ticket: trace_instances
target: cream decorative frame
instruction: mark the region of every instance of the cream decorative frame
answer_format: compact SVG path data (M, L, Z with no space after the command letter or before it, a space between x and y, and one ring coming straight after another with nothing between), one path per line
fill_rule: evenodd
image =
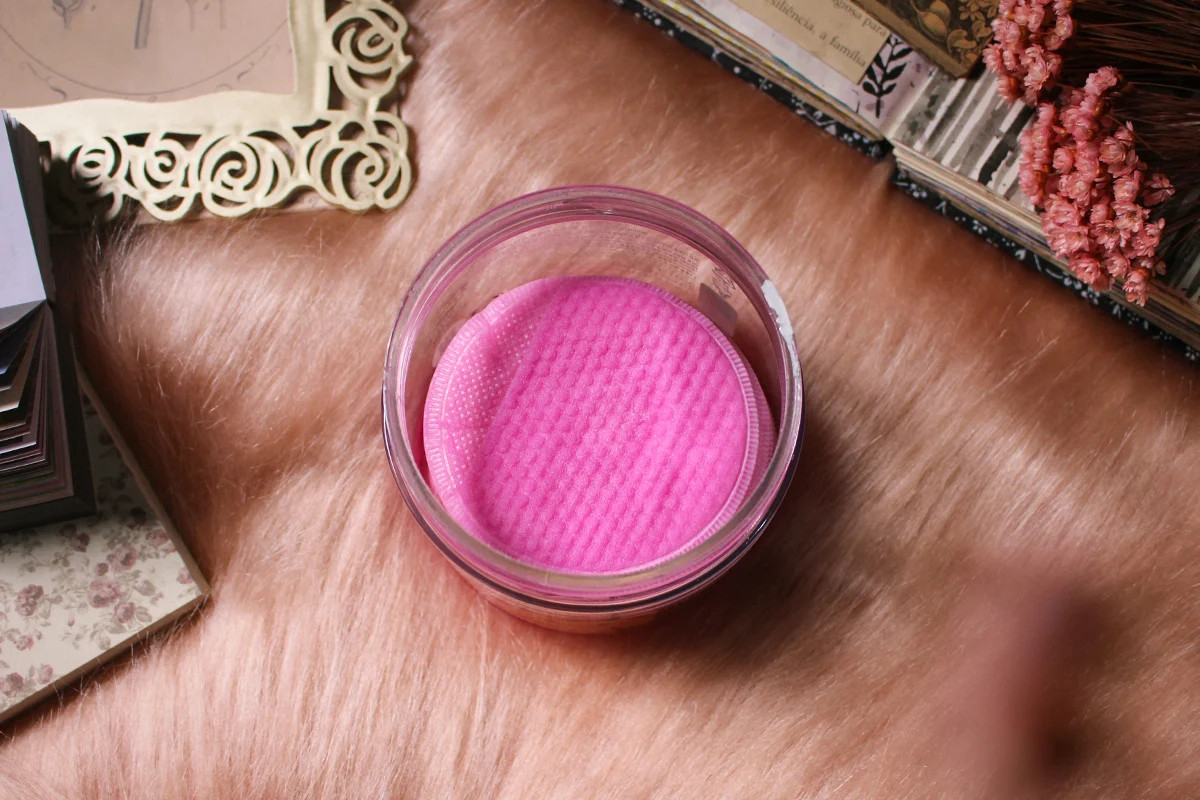
M227 218L286 204L304 190L312 190L330 205L355 211L396 208L406 197L412 182L407 129L400 117L380 106L394 101L396 79L413 61L402 49L408 21L386 0L289 0L290 32L295 55L295 91L290 95L249 92L217 93L182 101L159 103L90 99L14 111L15 115L49 145L51 158L48 191L51 215L59 225L73 226L99 218L113 220L135 202L156 220L171 221L204 212Z

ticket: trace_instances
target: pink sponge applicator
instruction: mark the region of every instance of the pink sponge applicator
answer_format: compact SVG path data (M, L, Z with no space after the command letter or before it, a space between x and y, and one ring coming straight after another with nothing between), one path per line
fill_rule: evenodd
M654 566L697 546L726 523L757 484L775 447L775 428L761 387L735 346L704 315L664 290L629 278L561 277L535 281L499 296L458 331L435 369L424 410L424 441L431 485L452 517L475 538L518 561L546 569L579 574L621 574Z

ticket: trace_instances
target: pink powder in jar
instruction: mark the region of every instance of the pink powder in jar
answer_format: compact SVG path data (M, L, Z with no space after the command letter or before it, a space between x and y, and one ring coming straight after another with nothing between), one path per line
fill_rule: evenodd
M450 515L475 538L518 561L545 569L578 574L620 574L652 567L697 546L729 520L763 475L775 445L775 428L760 384L735 346L702 313L660 288L632 279L601 277L559 277L534 281L501 295L461 327L436 366L424 410L424 441L431 485Z

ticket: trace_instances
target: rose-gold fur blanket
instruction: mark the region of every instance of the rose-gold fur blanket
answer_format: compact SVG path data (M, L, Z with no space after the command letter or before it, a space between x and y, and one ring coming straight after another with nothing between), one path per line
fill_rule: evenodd
M320 798L902 798L1016 796L1194 798L1200 795L1200 388L1196 369L889 187L889 164L873 164L734 77L602 0L415 2L406 5L418 64L402 111L415 132L416 189L397 213L359 217L338 213L144 228L99 248L60 249L60 266L72 274L82 358L215 588L211 603L190 623L8 728L0 750L0 798L32 798ZM713 589L649 628L597 639L543 632L495 611L464 586L411 520L392 481L381 442L379 393L384 350L394 315L413 274L441 241L475 214L523 192L569 182L612 182L655 190L692 205L732 230L775 278L791 308L808 383L809 425L799 472L781 514L758 547Z

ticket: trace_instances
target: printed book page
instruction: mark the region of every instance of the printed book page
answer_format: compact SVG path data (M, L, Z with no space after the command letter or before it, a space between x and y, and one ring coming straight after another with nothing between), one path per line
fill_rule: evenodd
M934 69L932 65L895 36L888 37L872 56L872 60L861 80L852 82L812 54L743 9L732 0L695 0L687 3L669 2L670 6L702 26L709 24L687 7L694 5L734 34L745 38L765 51L802 82L810 84L829 100L842 106L847 112L856 116L880 137L909 104Z
M862 79L872 60L888 36L888 30L876 20L847 0L733 0L736 4L831 67L838 73L854 83Z

